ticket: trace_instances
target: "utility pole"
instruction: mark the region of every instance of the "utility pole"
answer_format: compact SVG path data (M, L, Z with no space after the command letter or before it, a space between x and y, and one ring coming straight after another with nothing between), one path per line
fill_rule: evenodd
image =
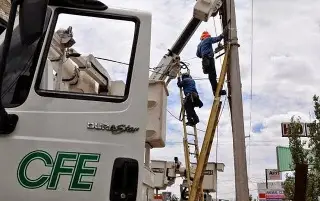
M224 14L225 16L224 23L224 27L227 26L229 27L228 39L230 40L231 44L231 51L229 67L228 80L228 86L230 95L229 100L231 114L233 141L234 161L235 181L236 197L236 201L245 201L249 200L248 178L247 171L245 140L244 124L243 111L242 94L241 83L240 71L239 58L238 47L239 47L237 35L236 17L235 10L235 5L234 0L225 0Z
M296 164L295 171L295 190L294 197L293 201L306 201L306 196L308 177L308 165L306 164Z

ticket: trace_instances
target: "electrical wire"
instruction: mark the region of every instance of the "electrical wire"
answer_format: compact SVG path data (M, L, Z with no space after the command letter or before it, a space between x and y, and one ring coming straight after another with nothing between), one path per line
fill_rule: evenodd
M218 36L217 31L215 20L215 18L213 18L214 28L216 38ZM221 57L219 58L220 64L221 66L222 64Z
M217 135L216 140L217 138L216 143L216 166L217 164L218 159L218 155L219 139L219 124L217 124ZM213 18L213 22L214 26L215 35L217 38L218 33L217 35L217 30L214 16ZM221 111L221 112L218 118L218 122L219 122L220 118L222 114L222 110L223 111L226 100L226 98L225 98ZM216 200L218 200L218 185L216 188L215 196L216 194ZM220 65L222 65L221 56L219 59L220 63ZM218 179L218 177L216 172L216 182Z
M197 56L196 56L194 57L193 57L183 60L186 61L192 60L198 58Z
M96 57L94 58L106 61L109 61L115 63L126 65L130 65L127 63L126 63L114 60L104 58L100 57Z
M252 119L252 105L253 89L253 0L251 0L251 40L250 57L250 113L249 117L250 123L249 128L250 126L249 134L249 138L251 135Z
M222 115L222 113L224 109L227 98L226 99L225 97L224 102L221 109L218 119L218 121L219 121ZM177 120L180 121L180 119L167 109L167 112L173 117ZM207 132L205 130L199 129L197 127L197 130L203 132ZM204 123L205 122L200 121L200 123L204 124L202 125L208 125Z
M154 70L152 69L154 68L149 68L149 71L154 73L163 75L167 75L170 73L168 73L164 74L166 73L161 73ZM193 77L193 80L208 80L208 78L204 78L198 77L200 78L196 77Z
M279 145L280 144L274 141L267 141L261 140L259 141L253 141L256 143L263 143L261 144L256 144L250 146L252 147L274 147ZM233 144L233 142L231 141L222 141L224 142L219 141L219 145L226 145ZM182 143L180 142L169 142L172 143ZM204 130L199 129L200 131L205 132ZM273 143L275 144L270 144L271 143ZM268 143L270 143L269 144L265 144Z
M127 63L123 62L110 59L101 57L94 57L97 59L111 62L125 65L130 65ZM149 69L154 70L169 66L170 65L161 65L159 66L153 67L149 67ZM183 63L188 66L190 65L190 64L186 62ZM156 71L153 72L157 73ZM161 74L163 73L158 73Z
M165 75L169 75L169 72L165 73L161 73L156 71L158 69L169 66L170 65L159 65L161 66L153 67L149 67L149 71L157 74ZM115 63L116 63L124 65L128 65L130 64L126 63L110 59L100 57L96 57L94 58L106 61L109 61ZM186 60L180 62L182 63L184 67L182 68L187 68L188 70L188 66L189 66L191 65L187 62L185 62ZM195 77L194 80L208 80L208 78Z
M167 109L167 112L173 117L179 121L181 120L173 114Z
M252 114L253 96L253 44L254 40L253 36L254 18L254 11L253 0L251 0L251 37L250 56L250 104L249 123L249 133L248 138L249 136L248 149L248 164L249 168L248 172L250 175L251 165L251 151L250 147L251 141L252 120Z
M216 140L217 138L216 143L216 163L215 161L216 165L216 170L215 175L216 173L215 177L216 175L216 183L218 180L217 168L218 158L218 154L219 138L219 124L217 124L217 135ZM216 200L218 200L218 185L216 185L216 190L215 194L216 196Z
M176 120L181 121L178 117L177 117L171 112L167 109L167 111L170 115L176 119ZM207 132L205 130L199 129L197 128L198 131L203 132Z
M227 196L225 195L235 194L234 190L233 192L232 192L221 193L221 195ZM258 188L254 189L248 191L250 192L258 190Z

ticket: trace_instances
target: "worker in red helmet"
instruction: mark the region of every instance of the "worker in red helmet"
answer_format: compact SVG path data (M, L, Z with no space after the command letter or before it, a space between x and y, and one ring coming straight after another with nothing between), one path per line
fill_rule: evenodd
M212 46L212 44L219 42L223 39L226 29L225 29L222 34L216 37L211 37L210 33L206 31L202 33L200 38L201 42L199 44L197 48L196 56L200 58L202 58L202 64L203 72L204 74L208 74L209 80L211 84L214 96L217 86L217 75L215 66L214 53ZM226 95L226 91L221 89L220 94L221 95Z

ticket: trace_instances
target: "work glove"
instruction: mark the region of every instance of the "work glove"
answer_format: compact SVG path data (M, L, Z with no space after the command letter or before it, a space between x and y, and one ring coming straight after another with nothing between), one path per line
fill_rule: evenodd
M177 78L178 82L177 80L177 85L180 89L182 86L180 85L181 79L180 77Z
M224 36L228 33L229 29L227 25L223 30L222 34L220 35Z

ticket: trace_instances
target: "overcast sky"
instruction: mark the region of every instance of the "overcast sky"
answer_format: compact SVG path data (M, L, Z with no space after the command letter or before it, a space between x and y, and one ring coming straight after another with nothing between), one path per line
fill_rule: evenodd
M320 60L318 49L320 45L320 1L310 0L254 0L254 26L253 71L251 123L252 128L250 133L250 119L251 67L250 63L251 23L251 0L236 0L238 35L240 46L240 59L244 108L245 127L246 135L251 133L251 137L246 139L249 183L250 193L256 196L257 182L264 182L264 169L276 168L276 145L287 145L287 140L282 138L280 125L281 121L288 121L292 115L297 114L302 116L305 120L309 120L309 112L312 112L312 95L318 92L317 80L320 74L319 66ZM128 0L124 1L112 0L103 0L109 7L119 7L144 10L152 13L151 67L157 66L163 56L173 44L192 16L195 1L187 0ZM232 137L230 119L229 106L225 104L218 130L219 141L218 148L218 161L225 164L225 171L218 174L218 194L220 199L230 199L235 197ZM172 160L176 155L184 162L183 153L181 123L167 112L167 147L160 149L153 149L152 154L152 159L165 160ZM214 37L215 31L213 19L201 25L183 51L180 58L189 63L192 76L196 78L207 78L202 74L201 61L194 57L201 32L207 29ZM199 129L205 130L212 102L212 93L209 81L205 79L201 79L196 82L199 93L204 103L204 107L197 110L200 117ZM179 92L174 79L169 86L168 109L173 115L178 116L180 111ZM211 162L216 160L216 137L210 158ZM175 185L167 189L179 195L179 179ZM218 35L222 31L219 17L215 19ZM220 72L220 61L216 60L218 75ZM121 53L112 48L110 54ZM199 132L201 142L204 133Z
M254 37L253 60L253 74L252 127L251 138L247 140L247 150L249 185L251 193L256 194L256 183L264 181L264 168L276 168L276 145L287 145L287 140L281 137L280 123L288 120L294 114L301 114L307 121L312 110L312 95L318 92L317 78L320 74L318 69L320 61L317 49L320 45L320 17L317 13L320 9L320 2L312 0L254 0ZM190 19L195 1L187 0L173 0L169 1L157 0L149 1L145 0L104 1L107 5L145 10L153 13L151 53L151 66L156 66L167 51L175 41ZM250 115L250 67L251 17L251 0L236 0L237 21L240 47L240 58L246 135L249 135ZM224 108L219 128L218 162L226 163L225 172L218 175L218 192L219 198L234 198L234 176L232 138L228 103ZM175 155L183 160L181 124L169 114L167 114L168 125L167 134L167 148L152 150L152 159L172 160ZM201 70L201 61L197 59L189 59L195 57L195 53L201 32L207 30L215 35L213 20L203 23L196 32L194 36L181 54L181 58L190 63L190 67L193 77L202 78L206 77ZM204 101L204 107L198 110L201 122L198 127L205 130L205 125L207 121L212 101L212 94L208 80L197 80L197 86L201 97ZM178 117L180 109L178 91L175 80L169 86L170 95L168 101L168 110ZM179 194L178 181L174 186L168 189ZM216 141L210 159L215 162ZM217 17L216 26L219 34L221 29L220 21ZM218 71L220 71L220 61L216 60ZM201 139L204 134L200 132Z

